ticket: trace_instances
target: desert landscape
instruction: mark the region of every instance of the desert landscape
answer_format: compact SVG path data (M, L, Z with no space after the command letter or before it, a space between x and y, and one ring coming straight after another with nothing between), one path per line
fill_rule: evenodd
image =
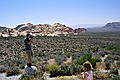
M120 80L120 0L1 0L0 3L0 80ZM32 54L33 51L33 56Z

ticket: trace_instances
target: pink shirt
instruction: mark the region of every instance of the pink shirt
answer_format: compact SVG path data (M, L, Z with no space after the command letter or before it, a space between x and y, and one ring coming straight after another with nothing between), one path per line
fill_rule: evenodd
M91 69L90 71L86 71L83 75L83 79L85 76L85 74L88 74L88 76L86 80L93 80L93 75Z

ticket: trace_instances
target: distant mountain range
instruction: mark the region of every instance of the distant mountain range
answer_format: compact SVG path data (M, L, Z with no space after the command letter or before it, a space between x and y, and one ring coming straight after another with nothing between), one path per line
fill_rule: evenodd
M120 32L120 22L111 22L113 23L108 23L104 26L91 28L87 28L88 31L91 32Z
M80 24L78 25L71 25L71 27L75 29L76 28L92 28L101 27L105 25L106 24Z

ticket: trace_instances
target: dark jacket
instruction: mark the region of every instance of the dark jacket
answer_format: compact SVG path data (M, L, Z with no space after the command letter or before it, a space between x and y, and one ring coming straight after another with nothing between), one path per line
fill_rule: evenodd
M29 41L30 43L30 39L29 38L25 38L24 42L25 46L25 50L31 50L31 44L28 44Z

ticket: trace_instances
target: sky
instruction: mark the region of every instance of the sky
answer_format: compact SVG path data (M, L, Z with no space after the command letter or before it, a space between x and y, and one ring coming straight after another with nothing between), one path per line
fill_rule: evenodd
M105 24L109 22L120 22L120 0L0 0L0 26L12 27L16 27L17 25L29 23L36 24L51 24L51 25L55 23L59 23L64 24L68 26L82 24Z

